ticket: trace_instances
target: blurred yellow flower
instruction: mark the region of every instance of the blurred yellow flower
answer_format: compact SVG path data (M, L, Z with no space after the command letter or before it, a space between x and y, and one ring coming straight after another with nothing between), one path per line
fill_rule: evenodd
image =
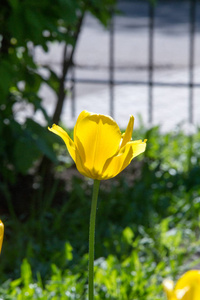
M164 280L163 285L164 289L166 293L167 297L168 300L200 300L200 270L193 270L186 272L178 281L174 288L174 284L172 280L168 280L168 279Z
M4 232L4 225L2 221L0 219L0 254L1 252L2 247Z
M134 118L135 117L131 116L125 133L122 136L118 125L111 117L99 114L92 113L85 111L80 113L74 128L74 142L62 128L54 124L49 130L58 135L63 139L71 156L75 163L79 172L85 176L98 180L105 180L114 177L129 165L132 159L141 153L145 151L146 145L146 141L139 140L133 141L131 140L133 128Z

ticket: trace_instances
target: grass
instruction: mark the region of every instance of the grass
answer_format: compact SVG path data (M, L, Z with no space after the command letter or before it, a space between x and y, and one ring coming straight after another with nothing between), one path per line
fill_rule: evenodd
M171 133L161 134L158 127L146 131L143 127L135 133L134 138L148 138L148 150L136 160L124 171L114 179L101 183L97 214L95 256L95 299L142 300L165 300L162 286L163 278L170 277L175 280L184 272L199 263L198 250L199 246L200 180L200 133L199 129L193 136L186 136L181 130ZM20 215L16 218L4 216L3 220L6 226L6 234L1 257L0 272L1 283L0 298L6 299L87 299L88 239L88 232L91 194L91 181L85 179L76 172L68 157L63 163L63 149L59 148L59 155L61 162L56 168L56 178L67 178L67 188L65 181L55 180L55 185L50 188L48 195L36 194L36 202L41 204L32 210L29 216Z

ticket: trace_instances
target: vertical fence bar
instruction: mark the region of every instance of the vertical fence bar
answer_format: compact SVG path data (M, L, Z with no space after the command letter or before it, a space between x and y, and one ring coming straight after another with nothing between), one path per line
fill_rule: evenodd
M194 88L194 64L195 40L195 16L196 4L196 0L190 0L189 20L189 35L190 33L189 42L189 123L191 123L192 124L194 120L193 111L194 113L194 96L193 92Z
M112 14L110 23L110 27L109 34L110 32L109 47L109 85L110 103L110 114L113 118L114 116L114 14L112 11Z
M149 55L148 74L148 122L151 123L152 123L153 119L153 84L154 60L153 62L154 54L154 29L155 9L155 5L153 1L149 1L149 38L148 51Z
M75 118L76 107L75 106L75 101L76 97L75 92L75 84L76 86L75 77L75 67L73 64L71 67L71 108L72 118Z

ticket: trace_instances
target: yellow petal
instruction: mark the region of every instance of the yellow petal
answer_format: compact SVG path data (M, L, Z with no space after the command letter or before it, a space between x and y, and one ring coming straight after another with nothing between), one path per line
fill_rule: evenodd
M127 166L133 158L144 151L146 146L145 142L140 141L130 142L132 134L134 119L131 115L125 134L122 136L120 130L116 122L111 117L87 112L88 111L83 111L78 118L74 130L74 143L70 138L67 133L60 127L54 124L49 130L60 136L64 141L70 154L75 162L80 173L91 178L100 180L103 179L107 179L115 176Z
M182 298L178 298L176 299L187 300L199 300L200 298L200 271L198 270L192 270L187 272L186 272L178 281L175 287L175 290L178 297L178 292L180 296L180 294L183 289L184 292Z
M128 125L124 134L123 137L121 145L121 149L124 145L125 147L125 144L131 140L132 136L134 122L134 118L131 114L130 119Z
M190 288L187 285L186 287L174 291L174 298L171 299L173 300L194 300L194 295Z
M187 285L196 285L196 283L199 283L199 289L200 287L200 270L191 270L187 272L178 280L178 281L175 287L175 289L181 289L181 288L186 286Z
M90 178L93 178L91 171L86 167L85 166L83 163L83 162L77 150L76 153L76 166L79 172L83 175Z
M173 299L174 291L174 283L173 281L169 279L165 279L163 282L163 287L165 292L167 296L167 298L168 300L172 300Z
M1 252L2 247L4 232L4 225L2 221L0 219L0 254Z
M121 138L121 133L119 128L116 122L111 118L107 116L95 114L87 114L85 117L81 118L77 124L74 136L74 141L79 154L85 168L87 168L91 173L93 179L99 179L99 176L101 176L102 170L106 160L116 154L119 149Z
M52 128L48 127L49 130L54 133L61 137L65 143L70 154L73 160L76 162L75 147L74 143L69 136L66 131L61 128L60 126L53 124Z
M88 116L92 114L93 113L89 113L89 112L85 110L81 112L78 117L74 128L74 136L76 136L76 132L77 126L81 120Z
M119 152L116 156L114 156L107 160L105 164L102 172L104 177L103 179L108 179L114 177L127 167L130 163L132 159L141 153L145 151L146 147L146 141L145 139L143 143L141 139L136 141L128 142Z

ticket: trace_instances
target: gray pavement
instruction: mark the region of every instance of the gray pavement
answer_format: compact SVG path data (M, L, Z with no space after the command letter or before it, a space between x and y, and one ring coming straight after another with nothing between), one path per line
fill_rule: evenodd
M155 66L154 79L155 81L188 83L189 39L188 5L187 1L169 1L158 5L155 22L156 26L154 38L155 44L154 60ZM148 31L147 4L141 1L135 2L123 2L120 6L124 14L115 17L114 55L115 67L114 79L119 80L137 80L146 81L148 77L147 67L148 63ZM75 75L77 78L108 79L109 53L109 33L91 16L87 14L79 39L75 55L75 62L77 66ZM177 124L183 123L186 127L188 122L189 92L187 88L161 87L154 87L153 92L154 97L153 106L153 125L161 124L163 130L173 130ZM114 106L114 117L121 127L126 127L130 113L135 116L135 124L139 126L139 114L142 118L144 124L148 126L148 86L120 85L115 87L114 92L115 99ZM66 100L62 115L62 122L68 127L73 127L79 113L85 109L99 113L109 114L109 89L107 84L83 84L79 83L76 87L75 117L72 117L72 102L70 98ZM36 53L36 60L41 63L49 63L54 70L59 73L62 50L62 45L52 44L48 55L38 49ZM195 41L195 58L194 81L200 84L200 3L198 3L197 19ZM41 89L40 94L43 98L43 104L51 115L55 105L55 95L45 86ZM194 88L194 124L200 124L200 88ZM35 117L41 122L41 114Z

